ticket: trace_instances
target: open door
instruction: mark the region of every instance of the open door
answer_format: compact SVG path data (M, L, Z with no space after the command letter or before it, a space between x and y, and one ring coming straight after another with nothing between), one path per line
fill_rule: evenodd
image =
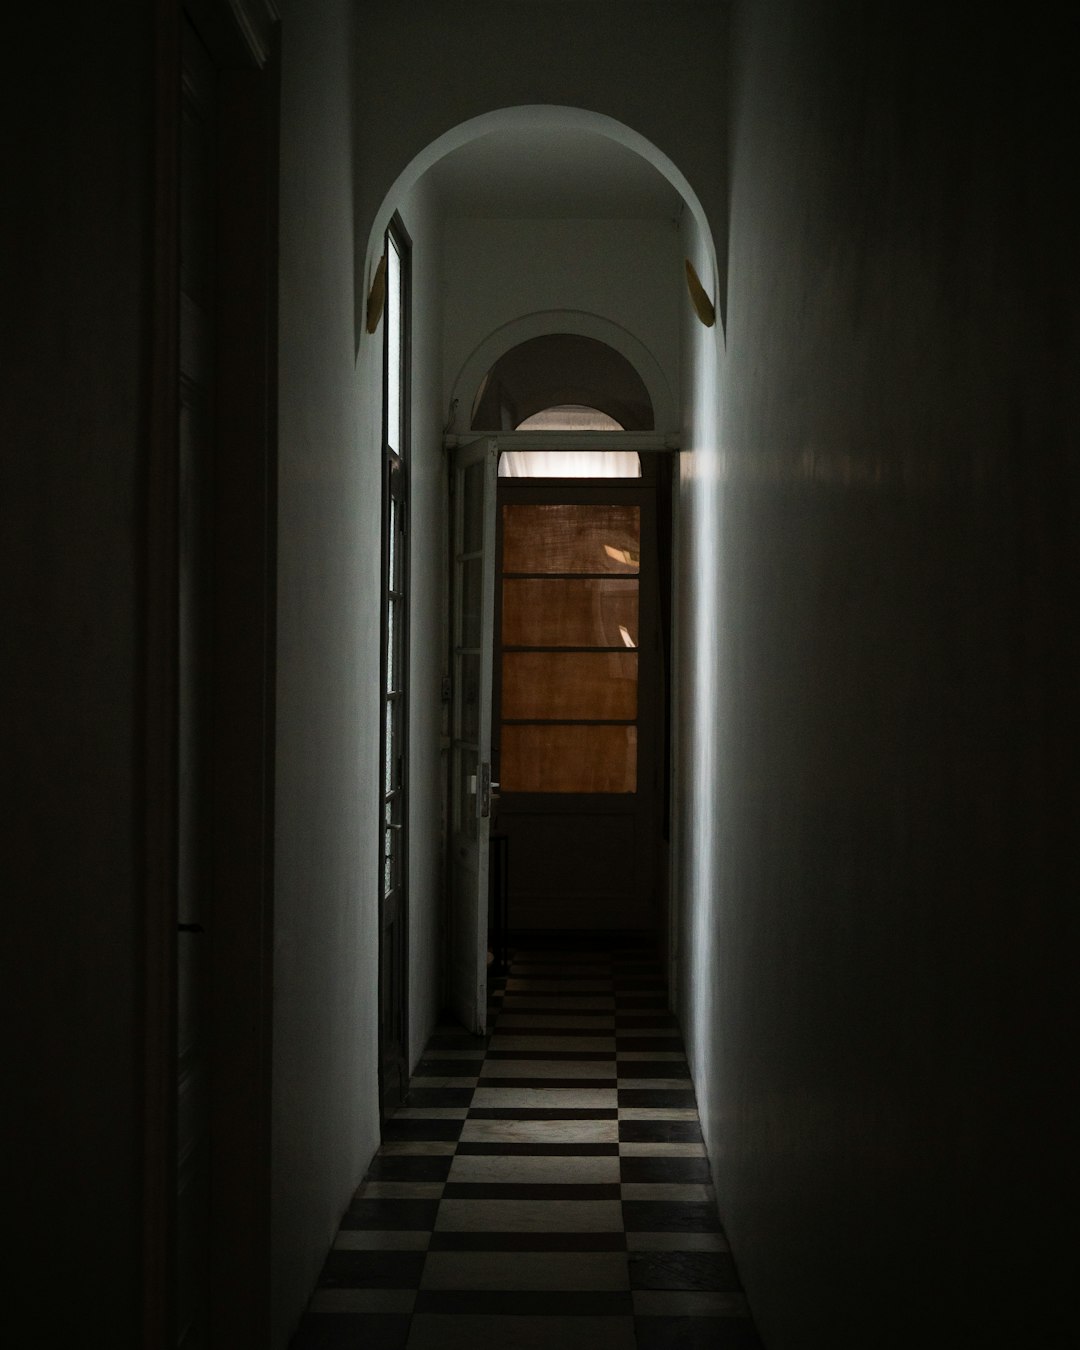
M455 450L451 471L453 514L452 556L453 567L452 668L453 690L451 738L449 947L451 1008L467 1030L478 1035L485 1031L487 1000L489 841L493 786L491 779L492 669L494 620L495 510L498 451L497 440L488 436Z
M661 858L664 703L655 495L658 466L654 455L640 478L502 477L498 487L493 761L501 786L497 827L507 842L514 929L654 932L661 923Z

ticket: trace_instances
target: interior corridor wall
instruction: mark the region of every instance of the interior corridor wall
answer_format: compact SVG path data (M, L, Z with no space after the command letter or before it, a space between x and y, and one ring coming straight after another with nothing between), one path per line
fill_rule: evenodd
M722 888L719 877L718 814L729 791L719 734L730 720L720 673L720 650L734 640L727 623L720 558L723 533L719 410L725 357L724 332L718 321L711 329L701 323L684 292L681 314L680 446L672 488L676 504L672 576L674 601L672 710L675 739L673 754L673 922L669 923L669 963L674 976L673 1000L681 1023L699 1104L712 1098L720 1047L715 1012L721 962L720 929ZM704 244L693 218L685 214L679 227L683 254L703 276Z
M392 53L382 62L369 60L356 90L358 159L367 169L356 185L357 234L361 255L377 211L403 170L439 137L472 118L497 110L538 104L590 110L619 121L667 154L694 187L712 227L721 271L726 253L726 54L727 0L620 0L619 4L583 3L578 0L532 0L507 6L504 0L471 0L465 9L436 0L364 0L360 38L366 52Z
M278 657L273 1069L273 1248L274 1346L284 1347L315 1282L345 1206L378 1143L377 1036L377 930L380 565L380 466L378 419L379 358L372 344L355 357L353 315L353 153L350 58L352 5L346 0L282 2L282 98L280 238Z
M683 937L700 943L681 963L688 1036L721 1211L768 1350L1066 1345L1064 1232L1065 1093L1075 1021L1076 755L1075 671L1077 364L1075 245L1062 182L1076 158L1064 135L1065 37L1046 20L925 13L920 6L778 2L739 8L732 106L731 290L717 443L695 425L682 472ZM691 408L700 360L686 356Z
M82 6L63 13L32 6L11 15L6 37L13 58L3 80L4 170L0 496L3 517L0 597L5 629L0 666L0 761L3 765L0 889L4 899L5 1214L13 1246L5 1261L7 1320L57 1344L85 1344L89 1318L118 1350L141 1345L144 890L144 700L147 471L154 187L155 18L151 6L121 0L103 10ZM79 1214L78 1258L66 1263L59 1297L54 1256L64 1215Z
M329 1L287 7L283 20L281 227L278 765L275 954L274 1204L275 1344L284 1344L306 1304L341 1216L378 1143L378 892L380 872L380 646L383 327L354 343L354 191L369 169L353 148L352 6ZM441 366L441 214L433 192L421 185L395 205L412 241L410 658L409 1059L413 1068L439 1012L441 717L445 489L443 480Z
M649 351L667 383L667 402L672 402L678 383L679 315L682 296L676 222L672 219L487 219L471 216L448 218L445 233L444 382L447 405L463 366L478 346L504 326L529 315L564 310L599 316L629 333ZM455 430L464 434L471 426L471 399L478 390L469 388L455 414ZM517 334L506 339L507 350L523 338ZM662 433L676 428L657 425ZM662 420L665 409L653 409Z

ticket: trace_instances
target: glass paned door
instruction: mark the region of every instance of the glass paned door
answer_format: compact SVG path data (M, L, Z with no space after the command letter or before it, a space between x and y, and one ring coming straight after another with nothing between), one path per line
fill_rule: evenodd
M388 452L384 501L383 683L382 808L382 853L380 902L380 1072L384 1110L392 1109L403 1095L407 1081L406 1025L407 1005L403 995L406 931L406 697L406 511L404 467L396 453Z
M384 1116L394 1110L405 1093L408 1077L408 836L408 384L408 241L396 218L386 233L387 295L384 358L384 460L382 543L381 688L382 713L379 899L379 1045L381 1105Z
M650 929L657 923L659 808L658 780L663 731L658 594L655 471L638 479L602 481L499 479L495 711L497 775L501 783L498 824L509 854L509 929L581 930Z
M568 502L507 503L502 506L501 625L501 780L508 793L633 793L637 791L638 631L642 513L639 504Z
M479 1035L485 1031L487 999L487 964L489 840L493 786L491 782L492 668L494 609L495 495L498 451L495 439L486 438L457 449L452 469L453 493L453 554L451 788L449 949L451 1006L466 1029Z

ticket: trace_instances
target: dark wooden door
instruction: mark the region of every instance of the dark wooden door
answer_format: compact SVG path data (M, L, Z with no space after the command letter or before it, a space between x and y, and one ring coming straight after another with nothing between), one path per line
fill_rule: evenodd
M664 728L655 490L651 480L500 480L496 680L500 792L498 823L507 840L511 929L647 930L661 923L658 875Z
M276 315L277 34L272 19L235 0L202 0L163 20L159 206L160 310L155 339L155 448L148 480L148 817L147 1000L147 1153L145 1342L152 1345L262 1347L269 1334L270 1095L274 705Z
M189 1350L207 1345L209 1312L211 1019L209 955L213 885L209 807L211 798L213 594L212 487L215 422L216 251L215 242L218 120L217 71L192 26L185 22L183 38L180 199L180 409L178 483L178 714L177 1165L176 1286L177 1345Z

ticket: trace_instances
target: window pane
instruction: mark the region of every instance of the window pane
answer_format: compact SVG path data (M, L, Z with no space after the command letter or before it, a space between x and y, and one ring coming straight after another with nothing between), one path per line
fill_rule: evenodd
M502 585L502 642L509 646L597 646L636 647L638 640L638 583L636 579L584 579L543 578L507 580Z
M597 408L580 404L562 404L545 409L526 418L517 424L517 430L566 431L620 431L624 429L620 422Z
M503 727L500 766L502 790L510 792L627 793L636 792L637 728L633 726L519 726Z
M483 547L483 508L485 465L483 461L477 461L464 468L462 489L463 495L462 509L463 513L462 552L467 553L478 553Z
M384 770L384 792L389 793L398 785L395 780L395 752L394 754L396 701L388 700L386 704L385 715Z
M503 510L503 571L507 573L607 573L634 575L638 572L640 555L640 510L638 506L554 504L550 505L504 505Z
M402 447L401 425L402 421L401 375L402 349L401 261L392 236L387 238L387 292L386 311L387 333L387 369L386 374L387 396L387 434L389 446L398 452Z
M390 894L396 883L396 862L394 840L395 832L388 828L384 832L384 874L383 881L384 895Z
M626 651L617 653L543 652L508 652L503 655L503 718L600 719L634 719L637 715L637 652Z
M460 736L463 741L477 742L479 734L480 672L480 657L474 654L465 654L460 659L461 687L460 724Z
M385 693L393 692L395 688L394 680L397 673L395 660L396 650L395 633L396 601L388 596L386 612L386 684Z
M640 456L635 451L526 451L503 451L499 463L499 476L509 478L641 478Z
M460 646L467 648L479 648L481 641L481 604L482 582L482 560L477 558L468 560L460 565L462 570L462 593Z

